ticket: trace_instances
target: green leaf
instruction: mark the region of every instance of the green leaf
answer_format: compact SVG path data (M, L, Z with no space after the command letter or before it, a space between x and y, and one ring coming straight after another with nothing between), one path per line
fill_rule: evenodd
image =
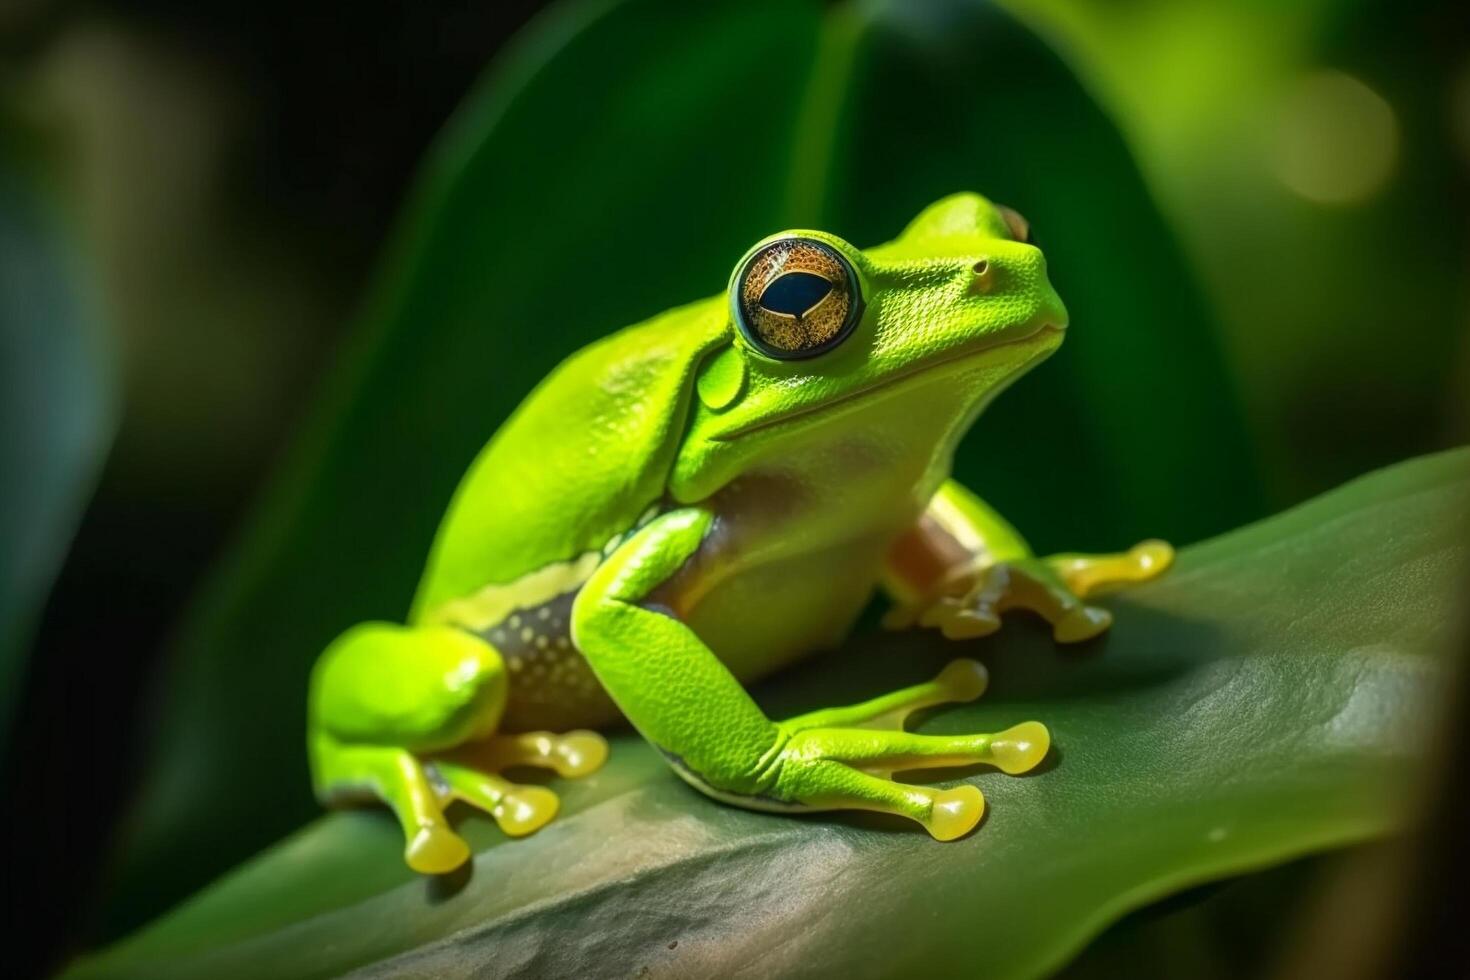
M387 812L351 812L323 818L251 862L129 941L74 971L79 977L317 977L374 964L372 975L449 977L526 975L905 976L926 965L963 964L965 974L1003 980L1054 971L1112 919L1172 891L1384 833L1404 814L1452 636L1470 537L1456 533L1470 502L1470 449L1384 470L1288 513L1184 551L1174 572L1115 601L1118 621L1106 639L1081 651L1059 651L1036 625L1014 620L994 639L959 646L925 633L870 637L775 682L760 697L776 713L850 701L923 678L960 651L981 656L992 669L992 689L978 703L942 710L922 727L935 732L994 730L1034 716L1051 725L1057 750L1049 766L1032 776L971 775L989 796L990 815L972 836L941 846L911 827L858 816L781 817L725 808L690 791L637 737L618 735L604 772L565 784L565 814L530 839L507 842L486 818L465 814L462 826L479 853L468 873L454 880L417 880L401 865L401 833Z
M1283 976L1280 963L1325 892L1337 883L1345 868L1374 850L1372 844L1310 856L1270 869L1189 889L1135 911L1113 924L1055 976L1055 980L1172 980L1183 976L1193 980L1228 980L1239 977Z
M26 654L39 612L63 560L111 439L115 420L110 364L81 262L66 239L54 206L18 166L10 147L0 143L0 755L9 736L10 714L22 686Z
M513 407L554 364L594 337L724 286L730 268L752 241L787 226L818 225L865 245L889 238L926 204L957 189L978 188L1030 215L1074 319L1064 350L989 413L957 458L957 470L1047 549L1122 546L1148 534L1188 541L1259 514L1252 469L1203 305L1119 137L1055 56L987 3L926 0L837 6L787 2L631 0L557 5L506 52L433 149L347 363L247 539L181 631L145 788L125 841L120 883L109 905L111 932L137 923L314 814L301 741L309 663L335 634L363 618L402 618L439 517L465 467Z

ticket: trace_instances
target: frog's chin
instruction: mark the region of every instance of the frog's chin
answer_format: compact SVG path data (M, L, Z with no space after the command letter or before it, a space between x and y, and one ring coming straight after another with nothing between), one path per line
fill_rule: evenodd
M829 400L800 407L786 413L762 419L713 436L718 441L731 441L765 429L788 424L803 417L831 411L853 400L900 385L913 378L930 374L943 368L1004 353L1010 355L1013 362L1006 384L1056 349L1066 331L1066 324L1044 322L1038 325L1027 324L1014 331L989 335L977 342L962 344L915 362L904 369L874 380Z

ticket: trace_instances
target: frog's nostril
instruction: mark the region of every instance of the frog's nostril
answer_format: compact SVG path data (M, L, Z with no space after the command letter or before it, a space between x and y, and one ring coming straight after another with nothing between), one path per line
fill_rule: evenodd
M971 266L974 277L970 287L972 292L986 293L993 287L994 276L994 270L988 259L981 258Z

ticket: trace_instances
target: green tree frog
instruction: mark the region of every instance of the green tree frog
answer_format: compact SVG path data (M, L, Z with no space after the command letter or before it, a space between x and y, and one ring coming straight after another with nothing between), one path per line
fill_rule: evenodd
M315 789L326 804L378 798L393 809L406 837L406 862L421 873L446 873L470 857L467 845L444 820L445 805L457 799L488 811L508 835L530 833L554 817L558 798L547 787L515 785L500 775L508 767L534 764L571 778L597 770L608 749L593 729L625 716L683 780L714 799L755 810L797 812L852 808L903 815L943 842L967 834L980 819L985 800L971 782L941 789L895 781L895 771L985 763L1012 775L1032 769L1049 751L1049 732L1034 720L995 734L929 735L907 732L904 719L918 708L979 697L987 681L980 663L957 658L933 680L859 704L772 720L742 686L842 637L877 587L894 599L887 626L935 628L956 641L991 633L1007 610L1021 607L1046 617L1058 642L1084 641L1109 627L1109 613L1083 601L1100 588L1152 578L1172 561L1169 545L1149 540L1122 554L1037 557L999 514L947 476L957 441L993 397L1059 346L1069 319L1021 216L968 192L930 205L892 242L862 251L825 231L788 231L758 242L736 265L725 294L673 309L582 349L540 384L475 459L444 516L406 624L362 623L325 649L312 673L308 739Z

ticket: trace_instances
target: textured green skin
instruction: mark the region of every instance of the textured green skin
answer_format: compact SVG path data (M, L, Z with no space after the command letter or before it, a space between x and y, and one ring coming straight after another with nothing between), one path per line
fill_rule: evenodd
M346 742L432 752L490 733L507 697L507 674L489 646L455 661L448 608L490 585L511 587L545 567L604 551L595 572L577 587L571 614L572 640L622 713L699 788L754 805L888 806L848 784L867 777L823 760L824 739L852 754L851 729L826 728L767 720L741 685L842 637L883 577L888 549L921 517L947 478L955 444L990 399L1059 344L1067 314L1048 281L1041 251L1012 239L1004 217L980 196L962 193L932 205L892 242L862 252L822 231L799 232L841 250L858 274L867 309L846 341L814 359L778 362L749 348L733 325L726 294L676 309L582 350L539 385L476 460L447 511L405 628L367 625L332 646L322 658L313 682L311 736L319 789L326 798L353 781L332 767ZM959 488L975 536L1008 558L1029 558L1024 542L994 513ZM867 732L863 750L877 759L941 753L901 732ZM605 708L592 704L556 721L594 725L608 720ZM392 776L377 773L356 782L393 803ZM984 289L976 286L980 260L988 263ZM419 645L423 658L398 655Z

